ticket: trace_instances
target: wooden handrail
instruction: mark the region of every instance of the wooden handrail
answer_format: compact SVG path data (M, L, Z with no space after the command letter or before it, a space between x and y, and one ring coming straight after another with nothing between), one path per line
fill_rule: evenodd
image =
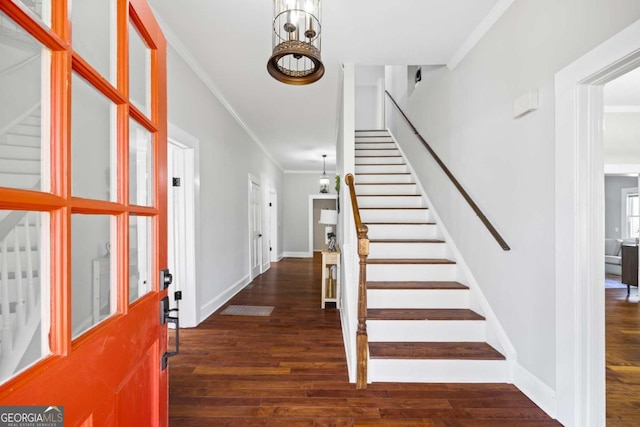
M368 338L366 322L367 312L367 303L366 296L367 292L366 281L366 265L369 252L368 226L362 223L355 191L354 178L352 174L346 174L345 181L349 188L352 209L353 211L358 240L359 271L358 292L358 314L357 341L357 380L356 387L359 389L366 389L368 378Z
M436 162L458 190L462 196L467 202L478 217L501 247L504 251L509 251L510 247L476 204L466 191L447 167L423 137L405 114L389 92L385 90L385 92L402 116L412 129L414 133L432 156Z

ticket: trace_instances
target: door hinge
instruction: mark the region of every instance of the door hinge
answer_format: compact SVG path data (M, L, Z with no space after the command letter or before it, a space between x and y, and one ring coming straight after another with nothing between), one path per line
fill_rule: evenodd
M272 251L272 247L269 247L269 251Z
M270 201L269 206L270 207L272 207L272 203Z
M172 180L172 186L175 187L180 187L181 185L181 178L179 177L173 177Z

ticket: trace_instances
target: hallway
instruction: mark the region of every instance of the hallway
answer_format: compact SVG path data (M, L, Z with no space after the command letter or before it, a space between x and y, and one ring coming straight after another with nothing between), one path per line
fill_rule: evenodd
M506 384L405 384L383 383L370 384L366 390L357 390L348 380L339 314L334 308L320 309L320 260L285 258L235 296L228 304L271 306L276 307L268 317L221 315L222 308L196 328L181 330L180 355L170 359L170 426L367 426L380 425L409 426L547 426L558 425L513 386Z

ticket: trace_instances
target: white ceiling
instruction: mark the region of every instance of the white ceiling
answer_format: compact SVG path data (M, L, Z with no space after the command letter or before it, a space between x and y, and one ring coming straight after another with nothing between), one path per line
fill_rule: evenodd
M341 63L353 63L359 65L424 65L447 64L461 48L495 17L497 9L504 10L514 0L324 0L322 19L322 57L327 71L321 80L308 86L291 86L275 81L265 70L271 51L272 0L239 0L148 0L164 25L169 39L175 37L206 74L222 97L252 135L270 154L283 170L322 170L322 153L328 153L327 170L335 170L335 144L337 132L337 110Z

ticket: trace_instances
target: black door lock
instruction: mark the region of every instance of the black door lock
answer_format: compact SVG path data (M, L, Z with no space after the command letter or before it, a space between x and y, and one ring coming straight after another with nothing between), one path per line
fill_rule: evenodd
M180 311L176 308L172 309L169 308L169 297L164 297L160 302L160 321L162 325L172 323L175 325L175 351L169 352L165 352L162 357L162 370L166 370L168 363L168 358L179 354L179 316L171 316L171 312L176 312Z

